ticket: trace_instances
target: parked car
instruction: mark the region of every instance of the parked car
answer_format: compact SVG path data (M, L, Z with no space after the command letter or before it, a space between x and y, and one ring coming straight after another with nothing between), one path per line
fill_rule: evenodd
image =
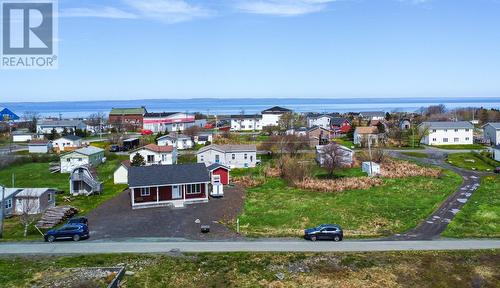
M110 148L110 152L120 152L120 146L118 145L112 145Z
M60 228L56 229L49 230L44 236L45 242L52 242L58 239L71 239L75 241L78 241L85 238L89 238L89 231L87 225L81 224L66 224Z
M324 240L343 241L343 232L342 228L338 225L334 224L322 224L317 227L304 230L304 238L313 241L320 240Z
M68 224L83 224L88 226L88 219L85 217L73 217L75 218L71 218L67 223Z

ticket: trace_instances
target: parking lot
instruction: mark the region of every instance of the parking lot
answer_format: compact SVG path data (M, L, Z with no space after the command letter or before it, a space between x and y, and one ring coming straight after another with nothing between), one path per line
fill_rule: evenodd
M240 188L226 186L225 191L225 197L217 199L211 198L208 203L191 204L182 209L175 209L168 207L152 208L131 210L129 191L127 190L102 205L88 214L89 226L91 239L121 239L155 237L165 237L194 239L198 240L205 239L237 239L242 237L222 224L235 219L243 205L244 193ZM205 234L200 233L200 225L210 225L210 232Z

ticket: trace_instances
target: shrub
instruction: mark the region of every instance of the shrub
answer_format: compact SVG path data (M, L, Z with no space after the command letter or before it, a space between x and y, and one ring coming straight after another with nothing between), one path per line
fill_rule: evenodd
M383 184L383 180L379 178L365 177L354 177L350 178L344 178L333 180L323 180L313 179L309 178L299 182L295 183L295 187L303 189L323 192L339 192L347 190L362 189L368 189L375 186L379 186Z
M436 178L440 176L442 170L434 168L424 167L405 161L396 161L391 159L387 159L381 166L381 176L388 178L403 178L408 177L423 176Z

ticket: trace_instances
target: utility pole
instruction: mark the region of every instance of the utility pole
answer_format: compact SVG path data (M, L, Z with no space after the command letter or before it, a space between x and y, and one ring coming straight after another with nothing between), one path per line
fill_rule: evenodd
M3 224L4 216L5 198L5 187L2 185L0 185L2 192L1 202L0 209L0 238L3 238Z
M370 175L368 176L372 177L373 173L373 171L372 164L373 164L371 148L371 138L369 133L368 136L368 145L370 161Z

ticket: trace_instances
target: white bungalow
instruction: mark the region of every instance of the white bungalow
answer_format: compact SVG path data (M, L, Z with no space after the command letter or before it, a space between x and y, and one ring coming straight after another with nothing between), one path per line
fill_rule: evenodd
M422 138L421 143L428 145L466 145L473 144L473 132L474 126L470 122L464 121L459 121L457 122L424 122L420 124L419 129L428 129L428 135Z

